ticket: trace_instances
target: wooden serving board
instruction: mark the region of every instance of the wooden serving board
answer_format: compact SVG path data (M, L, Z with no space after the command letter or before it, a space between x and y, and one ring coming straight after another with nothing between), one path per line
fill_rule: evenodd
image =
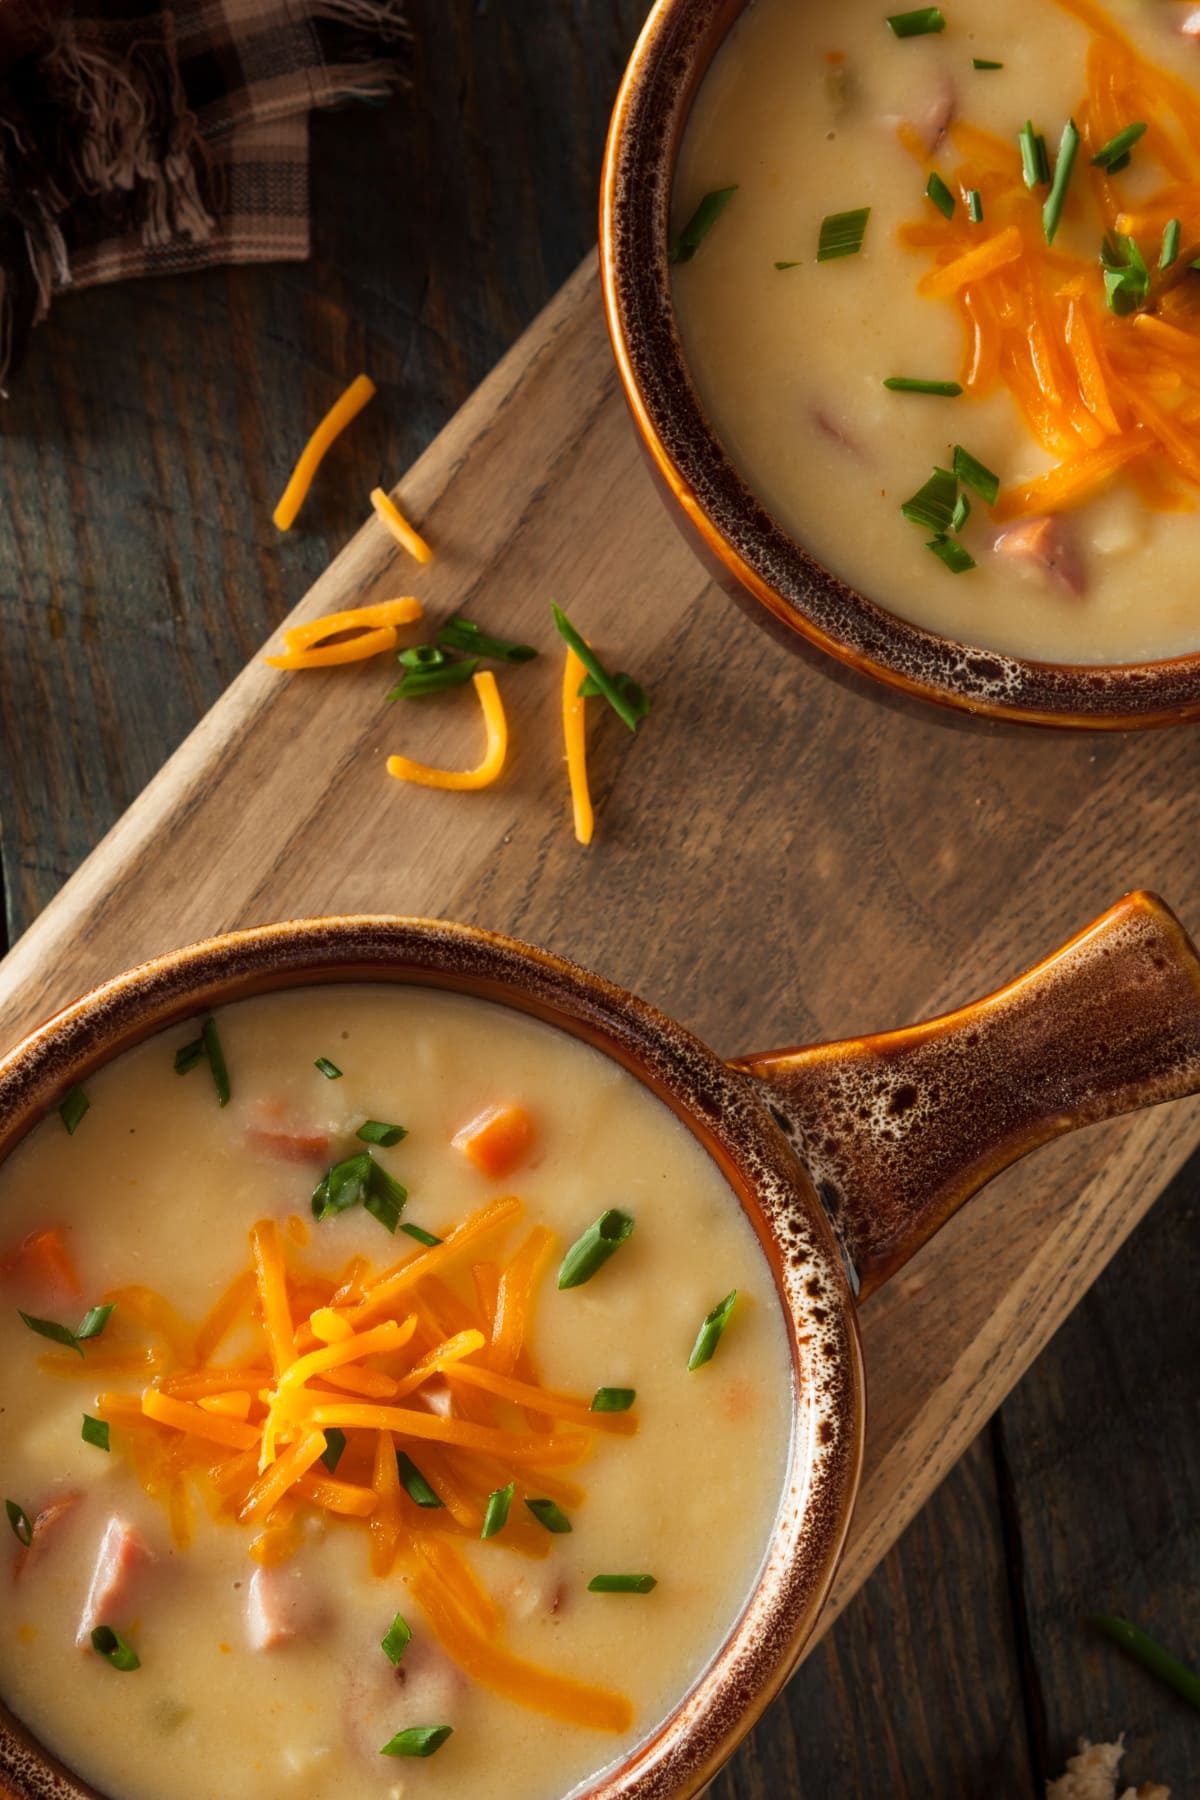
M552 653L500 675L514 742L503 782L482 794L451 795L398 785L383 769L390 750L452 765L476 761L482 733L470 693L422 705L385 706L391 663L288 678L258 663L248 667L0 966L0 1042L5 1044L87 986L154 952L242 924L307 914L382 910L462 919L513 933L577 958L653 1000L729 1055L899 1025L987 990L1053 947L1130 886L1154 887L1200 927L1200 735L1189 729L1138 735L1063 735L897 710L811 670L761 632L715 589L674 531L642 465L608 351L593 265L586 264L402 481L400 497L438 552L425 570L403 556L377 522L368 523L296 609L299 618L407 591L419 594L434 622L455 608ZM1191 1101L1105 1126L1041 1151L978 1198L863 1311L871 1413L866 1478L828 1623L894 1541L1200 1137L1200 1106ZM557 720L561 658L547 603L555 597L606 656L649 686L654 712L636 738L593 707L591 760L599 831L587 851L572 836Z

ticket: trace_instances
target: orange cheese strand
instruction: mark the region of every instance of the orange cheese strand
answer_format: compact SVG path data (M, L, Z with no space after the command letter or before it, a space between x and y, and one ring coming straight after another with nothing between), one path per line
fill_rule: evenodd
M313 1406L308 1416L313 1427L391 1431L398 1436L458 1446L509 1459L513 1464L571 1464L581 1459L588 1446L587 1439L578 1433L560 1435L518 1434L492 1427L478 1426L459 1418L444 1418L432 1413L390 1406L331 1401Z
M239 1450L257 1447L260 1433L251 1425L231 1419L221 1419L206 1413L195 1403L175 1399L152 1387L142 1397L141 1408L146 1417L156 1422L205 1440Z
M432 550L420 533L410 524L390 497L382 488L376 487L370 494L371 503L378 517L398 542L419 562L428 563L432 558Z
M1023 240L1017 226L1009 226L995 235L974 246L943 267L923 277L918 284L918 293L933 298L945 298L1016 260L1022 254Z
M314 1428L305 1432L295 1443L291 1445L264 1471L253 1485L238 1515L240 1521L246 1523L266 1517L294 1484L325 1453L326 1443L323 1431Z
M495 1633L500 1627L502 1620L499 1608L478 1581L465 1559L444 1537L422 1536L416 1540L416 1548L438 1581L475 1628L484 1633Z
M564 666L561 703L564 746L570 789L574 830L577 841L585 846L591 843L594 831L594 813L588 784L586 758L586 698L581 696L578 690L587 672L574 649L568 646Z
M252 1228L250 1239L263 1326L276 1375L282 1374L292 1362L294 1330L290 1314L282 1244L278 1227L274 1220L263 1220Z
M500 775L506 759L508 738L506 718L495 678L491 671L480 671L471 678L482 709L486 732L486 746L483 760L475 768L464 771L447 771L428 766L399 755L389 756L387 763L388 772L396 778L431 787L457 791L479 790L491 785Z
M396 627L386 626L361 632L355 636L307 649L289 649L263 658L270 666L285 670L295 670L341 666L395 650L399 641Z
M400 1484L395 1448L391 1435L386 1431L378 1431L376 1438L372 1484L378 1503L369 1520L370 1549L370 1565L373 1573L381 1578L390 1575L399 1549L402 1530L400 1510Z
M389 1270L368 1285L360 1299L348 1309L347 1315L353 1324L359 1325L389 1309L401 1293L405 1292L419 1280L441 1269L443 1265L482 1236L511 1222L522 1211L522 1203L516 1196L508 1195L491 1202L450 1231L439 1245L429 1247Z
M368 403L377 391L368 376L359 374L333 405L312 433L299 458L273 514L273 522L282 531L290 529L307 495L320 463L337 437Z
M483 1333L475 1328L468 1328L439 1343L417 1362L410 1371L395 1384L394 1398L398 1400L407 1397L432 1376L483 1348L486 1341Z
M458 1364L447 1368L446 1375L452 1388L460 1381L523 1407L536 1407L553 1418L587 1429L599 1429L622 1435L634 1435L638 1429L637 1417L631 1413L592 1413L587 1399L563 1395L511 1378L475 1364Z
M397 641L397 628L423 617L422 605L415 597L406 596L324 615L284 629L284 651L263 659L273 666L283 668L323 667L358 660L395 648ZM329 643L324 641L333 637L340 641ZM356 633L351 637L340 637L345 633Z
M1108 440L1102 448L1082 452L1022 486L1003 491L993 511L996 520L1005 521L1025 514L1059 511L1079 503L1095 491L1123 465L1151 448L1153 439L1146 433L1132 433L1125 437Z
M328 1511L345 1516L365 1518L370 1517L378 1504L378 1495L371 1489L334 1478L309 1472L299 1478L295 1485L295 1492L303 1499Z
M511 1375L521 1353L531 1314L534 1290L556 1245L555 1235L544 1226L536 1226L502 1273L498 1287L489 1363L499 1375Z

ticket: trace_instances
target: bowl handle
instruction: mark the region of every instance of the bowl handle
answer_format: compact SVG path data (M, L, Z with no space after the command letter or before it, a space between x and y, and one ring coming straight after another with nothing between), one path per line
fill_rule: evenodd
M995 993L940 1018L883 1034L737 1059L732 1065L761 1080L771 1112L792 1137L838 1234L863 1297L888 1280L964 1201L1009 1164L1051 1137L1117 1114L1200 1091L1200 958L1173 912L1152 893L1130 894L1054 954Z

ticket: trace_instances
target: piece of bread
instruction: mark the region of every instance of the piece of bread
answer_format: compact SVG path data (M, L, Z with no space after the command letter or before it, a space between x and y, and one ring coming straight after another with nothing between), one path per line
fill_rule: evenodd
M1062 1777L1047 1783L1047 1800L1117 1800L1117 1781L1124 1750L1123 1735L1114 1742L1093 1744L1085 1738L1080 1738L1078 1754L1068 1759L1066 1771ZM1154 1783L1144 1783L1136 1789L1127 1787L1118 1800L1170 1800L1169 1789Z

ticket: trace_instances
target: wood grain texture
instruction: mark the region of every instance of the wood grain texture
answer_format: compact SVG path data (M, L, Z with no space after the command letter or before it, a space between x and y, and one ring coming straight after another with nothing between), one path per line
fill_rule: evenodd
M0 523L0 844L13 937L30 923L360 521L366 490L409 464L588 249L606 112L643 0L408 0L417 34L413 101L315 122L315 258L307 267L232 271L97 292L58 305L0 420L6 504ZM611 720L593 730L602 842L581 859L564 821L544 671L521 672L521 742L490 860L462 868L440 843L447 812L368 785L372 843L359 868L337 866L361 764L349 758L327 802L247 746L231 746L253 819L223 814L223 879L255 851L256 825L280 800L300 833L336 832L337 844L308 860L298 839L265 884L238 877L195 931L276 907L424 904L541 938L641 987L731 1052L899 1022L1002 980L1131 884L1153 881L1198 925L1194 734L1105 741L972 731L857 704L799 668L710 593L638 480L624 427L594 316L570 353L569 391L608 447L569 480L576 439L557 425L542 457L554 494L526 493L502 575L474 590L487 619L569 577L558 593L656 686L656 716L635 746ZM1138 1777L1161 1770L1184 1795L1200 1784L1200 1746L1170 1705L1155 1711L1139 1671L1053 1627L1060 1585L1040 1612L1042 1511L1025 1494L1060 1404L1105 1418L1105 1445L1053 1490L1062 1582L1100 1559L1113 1603L1186 1621L1199 1552L1195 1520L1175 1511L1171 1558L1147 1558L1143 1534L1125 1531L1127 1487L1100 1459L1152 1483L1158 1446L1196 1402L1185 1372L1163 1381L1188 1315L1158 1306L1168 1262L1185 1269L1195 1169L1165 1211L1139 1230L1067 1330L1076 1348L1063 1371L1056 1341L1002 1412L1003 1433L982 1434L852 1602L724 1779L720 1796L1031 1800L1075 1733L1158 1721L1154 1747L1139 1742ZM874 1362L900 1355L891 1389L872 1388L877 1492L902 1484L892 1537L992 1405L987 1343L960 1372L957 1349L988 1300L984 1276L965 1297L937 1285L954 1237L875 1300L868 1324ZM1100 1260L1130 1221L1100 1218L1109 1179L1149 1200L1182 1147L1173 1134L1105 1169L1127 1126L1041 1154L986 1200L988 1240L1004 1246L1006 1213L1069 1212L1073 1179L1094 1190L1080 1221ZM297 530L280 540L268 514L308 426L361 365L380 383L380 398L334 452ZM50 921L59 969L41 984L47 1006L67 997L80 952L99 968L154 942L164 900L133 879L112 903L129 917L89 944L92 885L75 890L84 925ZM926 1356L935 1392L967 1412L924 1467L931 1430L910 1381ZM321 717L348 705L377 721L383 674L331 678ZM444 596L498 539L455 517ZM422 737L470 753L476 725L459 710ZM999 1250L1004 1333L1050 1334L1050 1321L1006 1301ZM488 497L529 476L523 456L491 459ZM1028 1629L1003 1602L1025 1548ZM284 714L300 755L315 701L311 689ZM206 735L188 763L220 774L226 754ZM586 535L567 560L545 552L545 531ZM880 1548L857 1541L842 1599ZM1127 1273L1140 1297L1134 1360L1124 1294ZM1142 1245L1163 1219L1160 1257L1142 1271ZM904 1307L911 1296L925 1323L906 1348ZM169 828L185 825L167 793L156 801ZM1045 1694L1046 1731L1024 1729ZM471 442L460 429L443 475ZM396 747L390 719L376 748Z

